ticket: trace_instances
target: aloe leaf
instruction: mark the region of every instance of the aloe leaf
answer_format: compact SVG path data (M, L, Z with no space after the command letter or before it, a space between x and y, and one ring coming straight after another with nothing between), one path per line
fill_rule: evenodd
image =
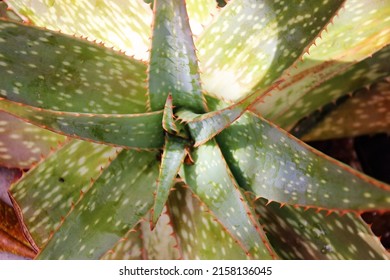
M156 188L155 182L158 175L158 167L156 159L156 153L123 150L84 195L80 197L74 208L67 216L49 241L38 255L38 259L96 259L101 257L116 244L118 240L131 230L150 209L153 203L153 193Z
M0 68L2 72L0 79L0 96L16 102L51 110L83 113L102 114L142 113L146 111L145 82L146 77L144 64L124 55L90 42L50 31L0 20Z
M369 85L385 77L389 76L390 70L390 66L387 62L390 58L390 46L387 46L375 54L370 58L364 60L355 65L343 74L338 75L327 81L311 91L310 94L306 95L300 100L298 104L292 104L290 110L284 114L279 116L274 120L276 124L286 129L291 129L298 121L326 105L345 95L352 93L356 90ZM303 106L303 104L310 104L310 106Z
M308 133L303 136L303 141L318 140L323 140L333 138L353 137L361 135L371 134L385 132L390 132L390 82L383 81L373 85L370 89L363 89L357 92L351 97L346 100L327 115Z
M229 2L212 24L207 28L197 42L199 53L201 76L203 87L209 93L222 99L237 100L258 89L257 95L262 95L262 90L269 86L306 51L308 47L321 31L334 16L344 1L324 1L313 4L312 1L295 1L288 4L282 1L235 0Z
M152 225L155 225L160 216L168 198L169 193L175 182L178 173L184 161L186 154L187 156L186 148L188 144L187 141L177 137L168 135L165 142L160 169L154 206L153 209L152 221Z
M10 168L0 167L0 200L6 203L11 206L12 204L8 194L8 190L12 183L13 183L19 179L22 175L22 170L15 168Z
M177 244L176 235L173 229L171 221L169 216L166 212L167 208L164 208L164 212L162 213L153 230L151 230L150 226L148 221L141 222L142 238L143 244L144 258L151 260L173 260L181 258L181 254L178 248Z
M189 128L189 131L192 137L195 141L194 146L196 147L206 142L211 139L236 120L243 113L245 109L241 106L236 106L234 105L229 108L200 115L198 114L194 114L188 110L182 109L177 112L177 116L182 120L185 121Z
M386 210L390 209L390 186L370 178L335 160L330 158L308 146L263 119L252 114L247 113L220 134L217 138L226 159L239 185L244 188L254 192L257 196L282 203L334 210L347 210L360 211L374 209L381 209Z
M323 32L320 39L316 40L316 46L310 47L310 55L306 54L303 58L303 62L297 64L297 69L292 69L291 74L280 86L280 90L274 91L271 95L264 98L263 102L258 105L255 110L274 122L279 123L279 118L283 119L286 115L290 115L296 110L298 115L302 109L307 110L315 110L318 97L313 95L312 91L322 83L337 75L343 74L357 63L369 57L389 44L390 38L388 23L384 20L380 20L390 13L390 7L386 1L376 0L348 0L339 14L327 28L327 32ZM344 88L351 82L344 84L347 80L340 84L333 84L321 95L330 95L332 91L340 86ZM360 74L369 77L366 72ZM345 93L351 90L346 89ZM369 66L367 71L371 70Z
M195 198L190 190L185 188L181 184L177 184L174 191L170 194L168 206L174 229L178 239L178 244L184 259L200 260L223 259L246 259L250 258L245 253L240 246L223 227L199 200Z
M170 219L165 209L153 230L150 229L148 215L134 228L127 233L124 237L119 240L117 244L104 255L101 259L143 260L150 259L160 260L163 259L176 259L180 258L180 253L177 247L177 243Z
M104 143L131 148L150 149L156 149L163 146L163 129L161 125L163 116L162 111L150 113L136 114L93 114L83 113L63 112L43 109L9 101L0 97L0 110L3 110L31 123L46 129L73 137L88 140L99 143Z
M46 156L50 151L51 148L57 147L59 142L65 142L65 137L47 130L41 129L35 126L22 121L19 119L11 115L4 112L0 112L0 163L2 166L6 166L10 168L17 168L26 169L31 167L35 163L39 162L42 156Z
M186 5L189 18L189 21L193 35L198 37L208 25L211 21L213 16L218 12L217 8L217 4L215 1L205 0L186 0Z
M35 252L32 249L21 243L10 235L0 229L0 254L1 260L5 259L3 257L5 253L6 257L8 254L12 254L12 259L16 258L14 257L16 256L20 256L29 259L33 258L35 256Z
M329 1L320 4L327 6L321 8L313 6L307 2L300 1L299 5L292 5L285 9L284 3L245 1L236 0L231 2L223 11L218 18L204 33L199 41L199 55L200 61L206 61L205 65L200 64L204 87L210 94L219 97L220 99L237 101L236 103L222 110L215 112L211 112L203 116L191 120L191 132L196 141L195 146L199 145L207 141L227 127L240 116L246 109L250 109L276 88L284 81L286 74L309 47L316 38L334 16L344 1ZM224 32L233 21L237 30L246 30L240 34L228 32ZM275 13L283 13L287 15L277 22ZM243 45L243 36L246 41L254 41L254 43ZM260 20L257 24L253 24L253 18ZM212 52L207 49L210 45L214 47ZM232 47L227 48L227 43L235 45ZM263 65L263 69L259 70L259 65ZM239 53L237 58L235 52Z
M110 147L77 140L72 140L51 154L41 163L27 173L16 184L12 186L10 190L19 215L25 226L25 232L29 239L36 249L41 248L55 229L60 224L61 220L68 212L83 192L87 190L91 183L91 179L95 179L100 175L101 171L109 162L117 156L117 150Z
M59 30L67 34L88 37L89 40L98 40L103 42L108 46L113 46L124 51L140 59L147 60L148 56L147 50L149 49L150 27L152 19L152 13L149 7L141 0L115 0L105 1L85 0L81 1L67 0L58 1L30 0L7 0L6 2L21 15L28 18L35 25L53 30Z
M173 96L174 105L182 106L192 110L198 113L202 113L205 109L205 105L202 95L196 55L190 28L184 0L158 0L154 6L155 18L154 18L151 54L149 69L149 96L150 106L153 111L163 109L169 93Z
M177 133L178 129L176 126L175 122L175 118L173 110L173 105L172 96L170 95L168 95L164 108L164 112L163 116L162 125L165 131L171 134Z
M21 176L21 171L17 169L9 169L0 167L0 260L4 256L1 252L10 253L14 255L22 256L28 258L32 258L36 255L34 251L27 240L24 236L21 226L13 209L8 194L8 189L11 184Z
M340 216L335 213L327 216L325 212L317 212L313 209L306 210L289 206L280 207L277 203L272 203L267 205L264 199L256 200L255 206L260 216L260 223L263 225L269 239L276 251L283 259L351 259L355 260L384 259L389 259L389 255L380 243L378 238L373 234L365 222L359 217L351 213Z
M114 247L105 253L100 259L107 260L143 260L143 243L141 237L141 232L139 223L135 228L131 230L122 238L116 243Z
M178 136L187 139L189 138L188 135L185 125L180 122L177 121L173 109L173 103L172 96L168 95L164 108L164 111L162 123L164 130L170 134Z
M7 6L7 4L2 1L0 1L0 18L4 18L15 21L19 21L22 22L23 20L11 9Z
M27 241L24 237L23 232L21 231L19 222L12 208L4 202L0 200L0 252L7 252L12 253L16 255L23 256L29 258L33 258L35 255L35 253Z
M183 165L180 175L192 190L215 216L218 220L226 229L239 243L247 254L256 259L269 259L274 257L272 250L268 247L265 235L255 220L247 203L228 168L219 149L214 140L209 142L197 148L193 151L192 156L194 163L193 165Z
M207 95L206 99L208 102L209 107L214 109L214 111L203 114L197 114L185 109L181 109L177 112L177 116L188 125L192 137L195 141L194 146L196 147L208 141L218 134L235 121L248 109L250 108L253 103L252 95L239 102L228 106L224 101L216 99ZM281 82L277 82L267 91L270 91Z

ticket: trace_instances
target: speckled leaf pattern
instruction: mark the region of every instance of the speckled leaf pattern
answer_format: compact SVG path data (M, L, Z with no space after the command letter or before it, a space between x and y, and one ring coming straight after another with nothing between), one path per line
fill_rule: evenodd
M332 111L307 134L304 135L303 141L318 140L323 140L332 138L353 137L363 135L378 133L390 133L390 82L383 81L373 85L368 89L362 89Z
M206 100L208 101L208 105L212 112L201 114L197 114L185 109L179 109L176 114L180 120L188 125L189 131L192 137L195 142L194 146L196 147L208 141L225 129L235 121L247 110L249 110L254 103L255 96L250 95L239 102L230 104L222 100L219 100L211 96L206 96ZM269 92L280 84L280 81L273 84L267 91Z
M249 258L238 244L224 228L217 222L215 218L199 200L195 198L190 190L185 188L178 183L175 187L175 191L171 192L169 199L169 211L171 216L174 229L178 239L178 243L184 259L199 260L208 260L215 259L219 260L230 259L247 259Z
M281 208L279 204L273 203L266 205L266 200L261 199L256 202L256 208L260 216L260 222L263 226L271 243L278 254L284 259L345 259L354 260L389 259L390 256L382 246L377 237L375 237L365 222L359 217L353 214L347 214L340 216L335 213L328 215L324 212L316 212L313 208L306 211L302 208L294 208L290 206L285 206Z
M198 113L204 112L205 108L201 90L199 73L195 49L189 24L184 0L157 0L154 5L155 17L153 27L153 33L151 55L149 69L149 94L150 108L153 110L163 110L168 94L172 94L174 105L183 106Z
M48 156L45 160L27 173L16 184L11 187L10 191L18 206L19 214L23 220L28 232L25 232L35 244L36 248L41 248L55 229L60 223L62 218L68 213L74 203L79 199L81 192L85 192L91 186L91 179L96 179L100 174L102 169L108 165L110 160L114 159L117 155L117 150L110 147L77 140L73 140L68 143Z
M156 159L156 153L146 152L139 152L128 150L123 150L91 187L81 198L43 249L38 256L39 259L96 259L101 257L119 241L128 231L132 229L151 208L153 203L153 193L156 188L156 181L158 174L158 167Z
M194 36L199 36L203 31L210 23L212 19L213 15L217 14L218 10L217 9L217 5L216 1L210 0L186 0L186 5L191 29Z
M217 112L212 112L196 119L190 124L192 134L196 141L196 145L202 144L217 134L234 121L253 103L261 102L262 98L277 88L284 79L283 75L302 55L334 16L344 1L326 1L317 4L324 7L316 7L305 1L286 6L283 1L243 1L237 0L231 2L223 11L217 19L204 33L198 42L199 56L200 61L206 61L205 65L200 63L204 89L213 95L225 100L241 100L241 101ZM225 32L233 22L236 32ZM286 16L277 18L281 13ZM252 42L252 44L243 44L243 42ZM232 43L235 47L231 48Z
M29 258L33 258L35 255L35 253L25 238L22 231L18 220L11 206L0 200L0 251L10 252L17 255L22 256Z
M141 222L142 237L144 254L144 258L151 260L175 260L181 258L181 254L179 250L176 238L176 234L173 229L169 215L166 212L166 207L164 210L157 223L153 230L151 230L148 220Z
M271 249L267 246L264 233L255 220L247 203L229 170L219 148L214 140L212 140L194 150L192 156L194 163L193 165L184 165L180 175L193 191L226 229L241 245L244 251L254 258L267 259L271 259L273 256Z
M313 149L263 119L252 114L246 113L235 123L220 134L217 138L226 159L239 185L244 188L254 192L256 196L265 198L271 201L277 201L282 204L300 205L310 207L343 210L351 210L360 211L374 209L390 210L390 186L368 177L341 163L336 161Z
M338 98L389 75L389 4L382 0L291 0L230 0L224 9L217 8L215 0L88 0L82 1L6 0L25 21L41 27L34 27L0 19L0 109L16 117L15 122L26 121L39 127L29 131L30 125L9 128L13 123L4 123L0 117L0 159L15 160L11 150L24 145L30 150L25 159L15 159L29 167L35 155L52 145L42 128L68 136L65 141L29 170L10 190L17 218L23 222L22 229L30 244L17 241L5 250L12 251L23 243L38 252L37 259L278 259L381 259L389 257L369 229L357 216L363 211L390 211L390 186L362 174L311 148L259 115L264 116L289 131L299 120ZM0 241L10 241L11 231L2 229L7 225L2 217L0 224ZM368 126L361 104L354 125ZM31 136L37 142L43 137L42 149L24 141ZM382 94L378 102L382 114L385 100Z
M116 243L113 248L108 251L103 255L101 259L106 260L141 260L143 254L142 249L143 251L143 243L141 237L142 234L140 229L140 225L138 224Z
M173 136L167 135L163 152L158 180L156 193L154 207L153 206L152 224L155 225L160 216L168 198L169 193L175 182L178 173L184 161L186 154L187 156L186 148L189 143L181 138Z
M350 68L349 70L334 77L323 83L308 94L302 97L300 101L299 101L301 105L288 104L291 106L289 111L276 117L273 122L285 129L290 130L298 121L312 113L342 96L369 85L380 79L388 76L390 72L390 65L388 62L390 58L390 46L387 46L373 55L372 57L364 60ZM304 103L308 106L303 106Z
M24 169L29 168L35 163L41 160L41 157L47 155L50 151L50 149L58 146L60 142L64 142L65 138L64 136L42 129L27 123L11 115L4 112L0 112L0 165L15 168L20 168Z
M6 2L16 10L20 14L36 25L53 30L59 30L67 34L88 37L89 40L96 40L104 42L108 47L112 46L134 56L139 59L147 60L148 56L147 50L149 49L150 27L152 20L152 12L147 4L140 0L110 0L106 1L96 0L85 0L81 1L69 0L56 0L52 1L38 0L7 0Z
M301 56L307 47L336 13L344 1L339 0L325 1L317 1L314 5L313 1L289 1L288 6L285 1L266 0L262 1L250 0L236 0L230 2L221 12L217 18L201 36L197 43L199 54L201 77L205 90L211 94L229 100L236 100L256 90L264 89L281 76L281 74ZM261 91L257 94L261 95Z
M43 128L59 133L73 137L88 140L99 143L106 143L122 147L146 149L155 149L163 147L164 139L162 124L163 111L159 111L150 113L136 114L93 114L83 113L63 112L48 110L17 103L0 98L0 109Z
M49 31L0 20L0 70L2 74L0 78L0 96L18 102L37 107L59 111L98 114L118 114L141 113L146 111L145 83L146 75L146 66L142 63L99 45L83 40Z
M193 114L187 110L183 109L177 112L179 118L185 120L188 125L190 134L195 142L194 147L198 146L206 142L211 139L232 123L244 112L245 108L240 104L222 110L204 114L203 115Z
M316 40L316 46L310 47L310 54L305 54L303 62L297 64L297 69L292 69L291 74L280 86L280 90L274 92L269 96L265 97L262 103L257 106L256 111L276 122L285 115L293 114L292 108L298 111L306 107L312 110L319 108L312 102L317 98L311 95L312 90L325 81L339 73L343 73L352 67L358 62L370 56L385 46L390 43L390 33L389 22L385 18L390 12L390 6L387 1L377 0L347 0L343 9L339 12L339 16L334 18L333 23L327 27L327 32L323 32L320 38ZM306 95L309 96L303 102L302 97ZM328 95L332 90L333 88L328 88ZM333 86L337 89L337 84Z

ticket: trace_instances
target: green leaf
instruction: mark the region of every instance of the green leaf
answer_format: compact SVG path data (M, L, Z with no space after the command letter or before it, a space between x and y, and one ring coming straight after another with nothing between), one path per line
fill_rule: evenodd
M56 151L22 177L10 190L14 202L17 206L18 212L26 227L25 232L31 242L35 245L36 249L40 249L47 240L52 232L57 228L63 218L68 212L84 191L85 193L91 184L91 178L96 179L100 174L102 169L113 159L117 156L117 150L110 147L77 140L72 140Z
M316 40L316 46L310 47L310 54L305 55L302 62L297 64L297 68L292 70L289 77L280 85L280 89L265 97L255 110L277 124L281 123L287 116L296 118L288 121L293 122L299 120L296 115L302 116L302 110L309 111L318 109L318 96L313 94L313 90L324 82L337 75L343 74L357 63L369 57L389 44L390 38L387 21L383 20L390 12L390 6L386 1L378 0L348 0L338 16L334 18L333 23L327 27L327 32L323 32L320 39ZM350 78L344 78L343 82L338 84L332 82L332 86L328 85L327 90L321 93L321 100L326 96L331 96L334 90L343 87L345 94L354 89L347 87L353 84ZM359 74L370 78L371 65L367 65L366 71Z
M119 241L127 232L133 228L150 209L153 203L153 193L156 188L155 182L158 175L158 167L155 153L124 150L118 156L82 197L57 230L38 256L39 259L96 259L101 257Z
M209 142L193 150L192 157L195 163L192 165L184 165L180 175L192 190L215 216L222 225L232 234L233 238L237 240L245 252L255 259L269 259L274 256L267 244L266 237L254 218L247 203L228 168L218 147L214 140Z
M188 142L180 138L173 136L168 135L166 138L162 158L159 177L158 179L156 195L153 210L152 221L151 219L152 225L155 225L160 216L168 198L169 193L175 182L175 180L187 154L186 149Z
M214 15L218 12L217 7L217 2L210 0L186 0L186 5L188 13L189 21L191 28L193 36L199 36L203 31L210 23Z
M271 201L282 203L334 210L349 210L360 211L374 209L390 210L390 186L368 177L337 161L326 156L301 142L260 117L247 113L217 137L225 157L239 185L244 188L253 192L258 196L263 197Z
M180 253L177 247L177 243L170 219L169 215L166 212L166 207L152 232L150 228L149 223L149 215L143 220L133 229L128 232L124 237L120 239L118 243L103 256L102 259L143 260L160 260L164 259L171 260L180 258Z
M61 32L72 35L88 37L89 40L95 40L102 41L107 46L112 46L138 58L147 60L149 55L146 51L149 49L150 27L152 19L152 13L149 7L141 0L113 0L107 1L97 0L89 0L77 1L73 0L47 1L40 0L36 1L22 0L7 0L6 2L22 15L26 17L36 25L53 30L61 30Z
M164 207L164 211L160 217L156 225L152 231L148 221L141 222L144 258L150 260L173 260L181 258L181 254L179 250L177 245L176 234L173 230L170 218L166 211Z
M188 14L190 26L192 31L192 33L195 37L202 33L205 28L205 26L209 24L213 17L218 11L217 3L212 0L186 0L186 6ZM152 10L154 5L154 0L144 0L145 3L151 4Z
M0 112L0 165L15 168L28 169L34 164L38 162L50 152L51 148L57 147L59 143L65 141L65 137L37 127L22 121L19 119L11 115L4 112Z
M181 121L188 124L189 130L195 142L194 146L196 147L208 141L225 129L235 121L248 109L252 106L256 94L249 96L241 101L233 104L229 106L225 101L215 99L214 97L206 96L206 99L210 108L215 111L203 114L197 114L185 109L180 109L177 113L177 115ZM266 91L270 91L282 81L278 81Z
M141 237L141 232L139 223L135 228L131 230L122 238L115 244L113 248L106 252L100 259L107 260L142 260L143 250L143 243Z
M286 129L290 129L301 119L308 116L309 114L347 94L352 93L356 90L369 85L382 78L389 76L390 70L390 66L387 62L390 58L390 46L388 46L373 55L373 57L366 59L355 65L345 72L330 79L311 91L310 94L306 95L296 104L289 104L292 106L288 112L277 117L276 124ZM304 106L304 104L309 104L308 106Z
M177 184L174 191L170 193L168 207L172 220L174 231L177 236L179 248L183 255L183 259L199 260L209 260L214 259L221 260L230 259L234 260L239 259L246 259L250 258L245 253L240 246L223 227L199 200L194 197L190 190L179 184Z
M0 97L4 97L10 100L41 108L59 111L98 114L118 114L141 113L146 111L145 83L146 75L146 66L142 63L106 48L83 40L49 31L0 20L0 70L2 74L0 78Z
M340 216L336 214L327 215L323 212L317 212L313 209L306 210L289 206L280 207L277 203L272 203L267 205L264 199L256 200L255 206L260 216L260 223L262 224L273 247L280 256L284 259L346 259L350 260L389 259L389 255L380 243L378 238L373 234L365 222L359 217L353 214L347 214Z
M20 228L19 222L11 206L0 200L0 252L9 252L17 255L22 256L29 258L33 258L36 254L33 250L30 245L26 240Z
M24 120L46 129L73 137L88 140L99 143L106 143L118 146L133 148L148 149L156 149L163 147L163 129L161 125L163 112L161 111L149 113L137 114L93 114L83 113L63 112L43 109L13 102L0 98L0 109L12 114Z
M155 13L151 54L149 69L149 92L150 106L153 111L163 109L166 101L169 94L172 94L174 105L185 107L199 113L204 112L205 106L201 91L200 80L196 55L190 28L184 0L160 0L156 2L154 7Z
M357 91L354 95L343 102L327 115L308 133L304 135L303 141L332 139L335 138L352 137L371 134L390 132L390 82L383 81L373 85L370 89L364 89Z
M175 118L173 110L173 106L172 97L171 95L168 95L164 108L164 112L163 116L162 125L165 131L171 134L177 133L178 132L178 128L176 126L175 122Z
M162 125L165 131L169 133L169 134L176 135L183 138L188 139L188 134L184 124L181 124L183 123L177 121L173 109L173 103L172 96L168 95L164 108L164 112L163 116Z
M209 93L222 99L237 100L255 91L259 91L256 95L262 95L262 91L267 88L306 51L308 47L321 31L334 16L344 1L338 0L316 2L315 4L311 1L291 1L287 4L283 1L234 0L229 2L222 10L214 21L201 36L197 43L200 63L201 77L204 88Z
M188 110L182 109L177 112L177 116L181 119L187 123L192 138L195 142L194 146L196 147L206 142L211 139L236 120L246 109L240 104L238 105L234 105L227 108L219 111L215 111L201 115L195 114Z
M303 54L337 12L343 1L326 1L321 8L302 1L295 5L285 6L283 2L274 3L236 0L222 11L219 17L201 37L199 43L199 55L200 61L206 61L205 65L201 64L202 80L207 91L223 100L234 100L238 102L218 112L212 112L191 120L190 129L192 134L196 141L195 146L200 145L219 133L237 119L245 110L250 109L283 82L285 75ZM233 23L235 32L224 32ZM287 17L280 17L281 21L275 22L281 12ZM243 46L243 41L254 42ZM253 25L253 19L260 21ZM239 34L237 30L245 30ZM263 65L261 70L259 65Z

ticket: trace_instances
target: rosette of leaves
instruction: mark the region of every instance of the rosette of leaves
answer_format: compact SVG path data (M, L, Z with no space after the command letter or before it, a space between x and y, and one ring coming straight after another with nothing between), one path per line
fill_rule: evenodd
M140 0L82 1L37 1L10 0L6 2L25 24L3 18L0 22L0 109L18 119L5 114L1 123L9 132L2 139L1 164L29 170L10 189L9 193L26 237L40 259L337 259L386 259L389 255L358 215L369 210L386 211L390 209L390 186L375 180L309 147L288 133L300 120L340 97L389 75L389 1L371 0L274 1L232 0L221 10L212 0L155 0L152 7ZM25 150L23 159L16 157L21 149Z

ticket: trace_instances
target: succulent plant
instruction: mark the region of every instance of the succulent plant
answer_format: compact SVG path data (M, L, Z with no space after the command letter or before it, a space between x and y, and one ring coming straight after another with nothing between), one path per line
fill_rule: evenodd
M9 205L2 206L1 228L10 244L7 250L19 253L30 246L38 259L365 259L387 259L389 255L358 214L366 210L388 211L390 207L390 186L365 175L317 151L289 133L313 139L321 137L329 123L317 125L315 134L307 132L319 119L311 116L335 100L389 76L390 2L377 0L324 0L318 1L232 0L222 9L212 0L176 0L44 1L8 0L9 12L23 19L24 24L5 18L0 21L0 102L1 118L0 159L3 166L28 170L9 190L13 206L28 242L23 241ZM389 119L370 122L370 112L361 112L361 118L354 123L336 120L339 129L348 133L352 124L354 134L388 130ZM311 125L302 125L302 119Z

